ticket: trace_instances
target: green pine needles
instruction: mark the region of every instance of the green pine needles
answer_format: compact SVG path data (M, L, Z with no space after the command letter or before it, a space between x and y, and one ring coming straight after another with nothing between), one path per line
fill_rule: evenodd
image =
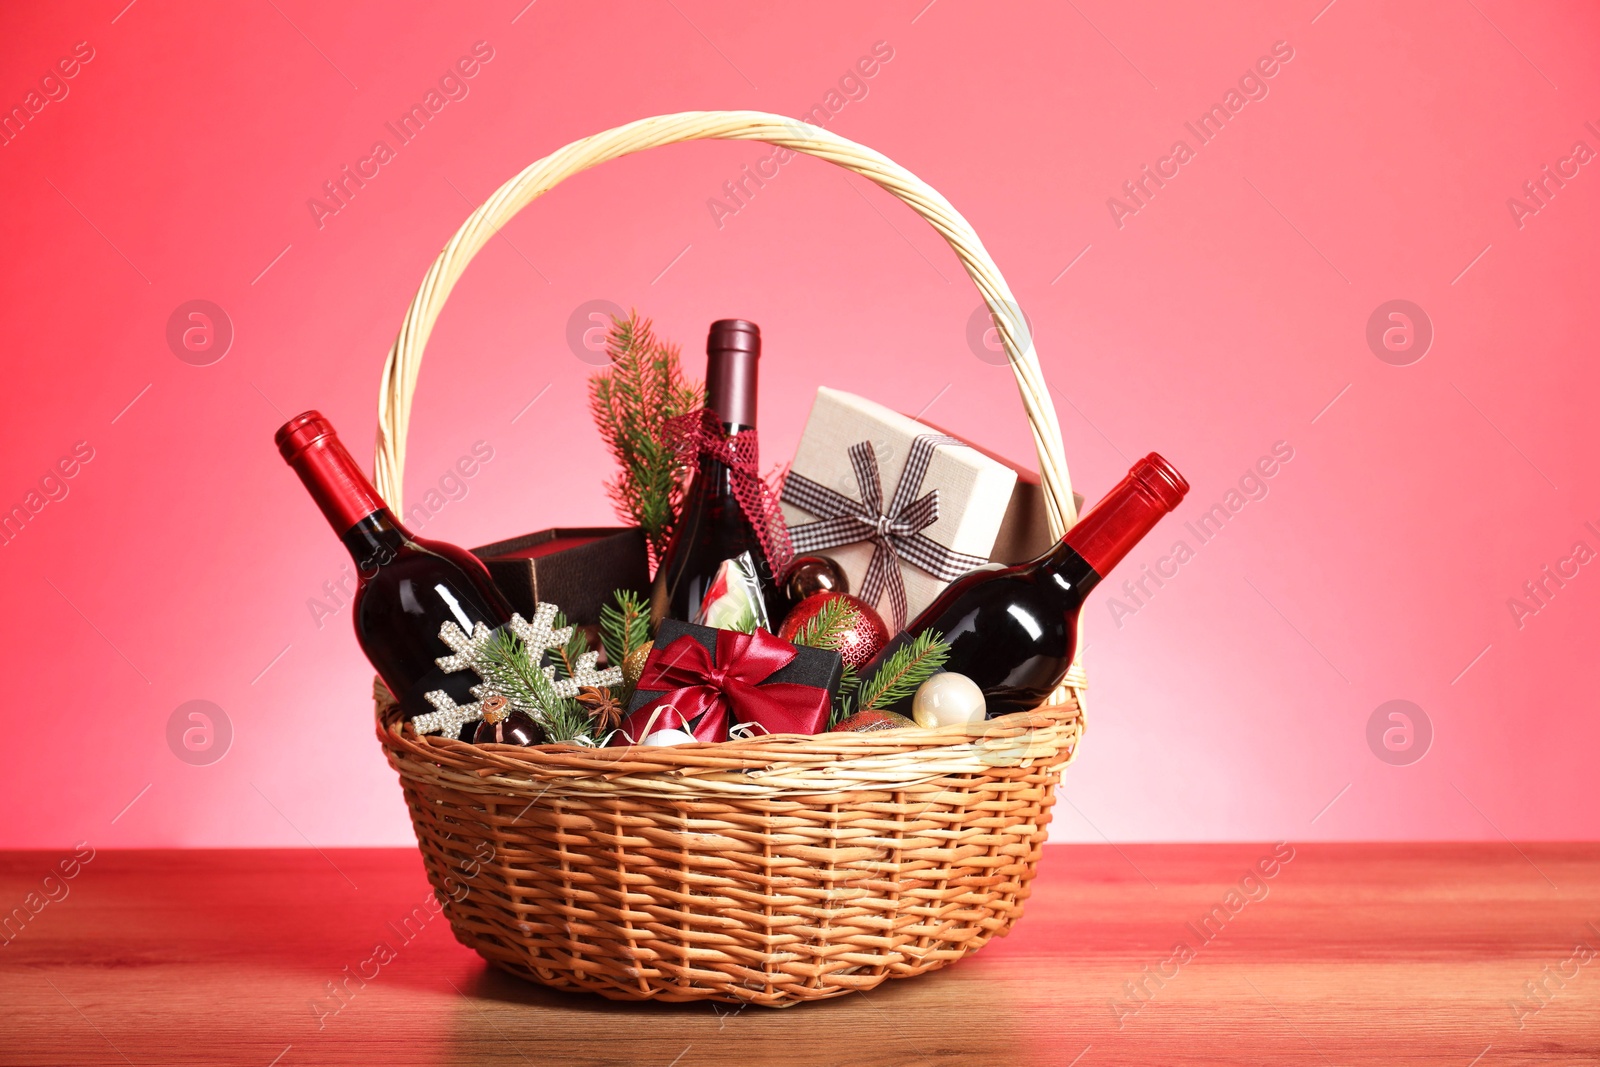
M613 603L602 607L599 618L600 640L605 653L608 666L622 666L627 658L641 648L647 648L653 641L649 605L631 590L619 589L613 593ZM624 707L631 698L634 687L629 682L625 671L624 683L614 692L618 700Z
M949 647L937 632L924 632L909 643L896 650L864 681L853 665L845 664L830 718L831 727L859 711L882 710L913 695L925 681L940 670L948 659ZM810 647L836 649L838 637L850 626L853 610L846 600L836 599L827 603L796 632L793 643Z
M613 603L602 607L599 618L600 635L608 665L619 666L635 649L651 644L650 606L631 590L619 589L613 593Z
M793 638L792 643L803 646L830 649L835 649L838 638L848 629L854 618L855 608L840 596L825 601L814 615L802 625Z
M682 378L679 346L663 342L654 335L651 322L632 310L626 320L614 318L605 343L613 365L590 378L590 408L603 440L618 464L618 475L605 485L619 515L643 529L653 563L659 564L670 541L690 473L663 432L669 419L697 410L704 405L704 387Z
M943 666L949 656L949 647L938 633L924 632L889 656L870 677L861 683L857 692L858 711L882 709L914 695L917 689Z
M825 602L816 613L797 630L792 640L794 645L826 649L838 650L838 641L853 621L855 609L844 598L834 598ZM849 716L859 684L859 678L855 667L847 662L843 668L840 684L834 699L830 719L830 727Z
M937 632L925 632L889 656L868 679L862 681L853 665L845 664L830 718L830 726L836 725L856 712L886 708L913 695L926 680L941 669L949 656L949 647ZM800 627L791 642L797 645L837 650L838 640L851 626L855 609L844 598L834 598L824 603L815 614Z
M832 703L829 726L831 729L854 713L853 708L856 693L860 683L859 675L854 665L845 664L842 671L839 689Z
M575 674L579 658L590 651L589 643L581 627L573 626L571 635L564 646L551 650L549 654L550 661L555 664L558 677L572 678ZM553 626L558 629L569 625L563 613L558 612Z
M529 715L542 729L549 743L595 744L598 740L593 733L594 719L575 699L558 696L538 660L520 639L505 629L497 631L486 646L484 655L475 669L494 691L504 695L514 707ZM570 677L580 655L589 650L580 629L574 628L573 636L565 646L549 653L558 677ZM564 615L557 613L553 625L558 629L567 625Z

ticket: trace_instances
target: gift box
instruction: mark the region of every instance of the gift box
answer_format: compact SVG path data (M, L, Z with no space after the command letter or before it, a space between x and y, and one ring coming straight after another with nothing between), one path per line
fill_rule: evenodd
M968 444L982 454L1015 471L1017 480L989 556L990 561L1010 565L1030 562L1055 546L1056 542L1049 529L1048 512L1041 481L1038 474L981 446ZM1075 507L1081 514L1085 501L1081 493L1073 492ZM923 422L928 429L949 435L943 428L932 422Z
M650 579L645 539L638 527L552 528L471 550L484 561L495 583L515 611L531 619L539 602L558 603L569 621L584 627L597 625L601 608L611 602L614 589L629 589L648 600Z
M900 629L956 577L989 561L1018 482L1017 471L961 440L862 397L827 387L819 389L782 492L784 514L796 555L824 554L833 558L845 572L851 591L876 607L894 630Z
M758 628L751 633L714 629L667 618L661 622L620 730L610 743L617 745L644 743L649 736L664 730L678 730L704 742L721 742L735 736L770 734L811 734L825 732L842 673L842 660L836 651L794 645Z

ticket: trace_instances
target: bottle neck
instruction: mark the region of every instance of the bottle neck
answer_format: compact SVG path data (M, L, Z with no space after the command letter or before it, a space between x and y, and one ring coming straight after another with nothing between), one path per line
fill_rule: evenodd
M698 476L700 481L718 495L732 496L732 471L725 463L710 456L702 455L699 461ZM721 429L730 439L744 433L753 431L753 427L734 423L721 422Z
M370 577L381 567L394 559L403 545L410 541L410 536L385 507L361 519L341 534L341 540L351 555L362 578Z
M1187 491L1188 485L1172 466L1155 453L1137 463L1127 476L1087 513L1065 536L1060 547L1081 558L1093 572L1103 578L1150 532L1161 518L1175 507Z
M760 337L759 328L745 320L720 320L712 324L707 342L706 407L715 416L723 432L731 438L746 432L753 432L756 426ZM702 456L699 468L699 480L709 489L721 496L731 495L733 475L725 464Z
M1075 595L1079 604L1102 579L1103 575L1095 570L1084 558L1064 540L1055 546L1042 562L1042 567L1056 584Z
M706 406L729 431L753 428L757 425L757 394L759 350L751 351L728 348L713 348L708 353L706 379Z
M287 423L278 433L278 447L336 533L365 571L372 560L392 558L393 550L410 538L327 421L316 412L309 412Z

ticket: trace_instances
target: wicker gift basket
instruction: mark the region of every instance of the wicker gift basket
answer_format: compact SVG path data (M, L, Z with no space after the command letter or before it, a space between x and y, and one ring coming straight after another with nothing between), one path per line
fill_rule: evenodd
M378 735L399 775L425 865L458 940L501 968L543 984L621 999L714 1000L776 1006L837 996L942 967L1006 933L1020 916L1045 841L1055 783L1082 735L1082 673L1077 668L1040 709L966 726L810 736L786 735L670 747L489 749L412 731L379 684ZM398 514L411 402L426 341L451 291L475 255L509 219L559 182L600 163L652 147L699 139L756 140L818 157L867 177L914 209L946 238L994 313L1033 434L1052 530L1059 537L1076 517L1054 409L1009 288L969 224L940 194L883 155L811 125L777 115L744 111L682 113L641 120L571 143L510 179L465 221L424 277L386 361L379 400L377 486Z

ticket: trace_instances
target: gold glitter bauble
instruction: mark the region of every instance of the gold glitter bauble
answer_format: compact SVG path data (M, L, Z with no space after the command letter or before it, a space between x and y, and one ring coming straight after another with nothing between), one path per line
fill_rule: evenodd
M623 679L630 688L637 685L650 651L650 646L640 646L625 656L622 665Z

